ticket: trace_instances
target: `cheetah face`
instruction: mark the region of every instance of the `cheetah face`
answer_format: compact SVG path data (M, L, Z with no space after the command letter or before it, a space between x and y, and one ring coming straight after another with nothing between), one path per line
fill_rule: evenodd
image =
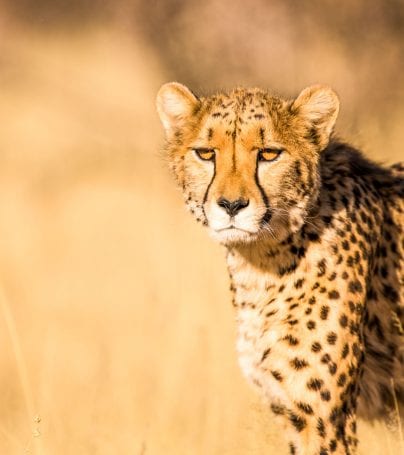
M272 96L258 89L237 89L229 94L218 95L207 98L198 98L182 85L177 83L168 83L160 89L157 100L157 108L166 133L168 158L177 180L182 188L187 206L199 221L208 226L213 237L225 244L249 242L264 238L280 241L290 234L301 228L310 207L317 197L320 184L318 170L320 151L326 147L338 113L338 100L332 89L317 86L305 89L296 100L286 101Z

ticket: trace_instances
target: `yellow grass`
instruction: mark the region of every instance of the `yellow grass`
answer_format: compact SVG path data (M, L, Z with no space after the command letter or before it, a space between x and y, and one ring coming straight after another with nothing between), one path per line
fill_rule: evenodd
M234 351L234 324L223 252L188 215L158 153L162 143L161 129L154 109L154 95L166 77L157 57L121 31L90 30L72 35L36 33L10 28L0 46L3 63L0 97L0 292L0 388L2 392L0 420L0 454L128 454L163 455L284 454L287 450L279 429L241 376ZM381 425L360 425L361 454L398 454L398 445Z

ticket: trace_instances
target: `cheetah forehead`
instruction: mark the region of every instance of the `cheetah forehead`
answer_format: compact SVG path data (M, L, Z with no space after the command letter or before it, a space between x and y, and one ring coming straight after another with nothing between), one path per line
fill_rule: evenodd
M282 109L287 102L260 89L256 88L251 89L237 88L228 93L217 94L207 98L201 98L202 103L206 106L206 113L213 118L219 120L229 118L233 120L237 118L245 122L248 120L259 120L268 117Z
M281 117L286 114L284 109L288 102L257 88L248 89L242 88L237 88L230 92L217 94L210 97L200 99L202 105L200 121L198 125L199 135L200 141L230 137L234 140L242 137L244 140L248 135L251 140L259 140L260 144L265 140L276 140L274 133L280 126Z

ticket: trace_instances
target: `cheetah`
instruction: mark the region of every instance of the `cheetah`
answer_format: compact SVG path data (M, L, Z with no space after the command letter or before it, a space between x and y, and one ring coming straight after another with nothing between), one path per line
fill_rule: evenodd
M331 88L324 86L307 87L293 100L283 99L260 89L237 88L230 92L199 98L179 82L162 85L157 97L157 109L165 131L167 157L175 178L182 189L186 205L195 217L226 250L231 293L237 321L237 349L241 368L250 383L258 389L270 409L284 424L291 455L357 454L356 416L378 420L389 413L395 399L404 402L404 309L402 288L403 278L403 166L383 167L365 158L359 151L335 138L333 132L339 109L339 99Z

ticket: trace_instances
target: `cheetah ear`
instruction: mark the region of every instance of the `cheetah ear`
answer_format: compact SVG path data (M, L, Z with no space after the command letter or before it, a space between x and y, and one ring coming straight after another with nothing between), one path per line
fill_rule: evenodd
M200 103L197 97L185 86L179 83L172 82L163 85L160 89L157 96L157 110L166 133L167 138L169 138L173 135L174 131L183 125L187 118L189 118L197 109Z
M292 111L307 122L308 131L306 136L313 143L321 149L325 148L328 143L339 112L339 99L335 92L327 86L316 85L307 88L302 91L292 105Z

